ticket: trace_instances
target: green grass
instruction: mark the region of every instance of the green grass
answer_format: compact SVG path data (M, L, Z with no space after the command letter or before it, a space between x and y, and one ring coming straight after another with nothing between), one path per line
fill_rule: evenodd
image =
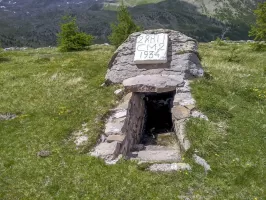
M263 72L266 61L266 52L263 53L253 52L249 45L227 45L221 46L206 44L201 46L201 55L203 58L203 64L209 76L204 79L198 80L193 83L193 93L201 110L207 114L211 122L207 122L196 120L192 120L188 125L189 135L192 140L193 148L198 150L200 155L207 159L212 167L213 171L208 177L211 184L203 188L207 191L217 187L216 192L224 195L228 199L261 199L266 199L266 186L264 180L266 180L265 170L266 168L266 99L266 77Z
M103 126L102 121L96 120L101 118L114 104L116 100L113 94L115 87L99 87L104 81L108 61L113 53L113 47L94 47L89 51L65 53L60 53L53 49L30 50L19 52L4 52L0 64L0 113L16 113L18 118L8 121L0 121L0 199L131 199L192 199L265 199L266 134L266 109L266 79L264 69L266 62L266 53L253 52L248 45L239 45L231 56L232 45L219 46L208 44L200 44L200 51L202 62L207 73L205 78L197 80L192 84L193 94L197 101L197 107L210 118L210 122L194 119L188 123L188 134L193 145L190 151L185 155L184 160L192 165L193 169L192 173L184 172L178 172L166 174L153 173L145 171L134 163L126 161L120 161L116 166L106 166L102 160L88 156L87 153L97 139ZM89 143L77 151L70 134L80 129L83 123L87 123ZM211 165L212 171L206 175L202 168L193 163L190 155L195 151ZM39 159L36 155L39 150L48 150L52 152L51 156Z

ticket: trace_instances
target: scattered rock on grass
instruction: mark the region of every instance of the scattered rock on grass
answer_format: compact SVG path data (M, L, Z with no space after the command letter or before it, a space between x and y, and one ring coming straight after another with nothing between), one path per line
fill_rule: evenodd
M75 139L74 143L75 143L77 147L84 145L88 140L88 136L86 135L79 135L81 136L77 136Z
M4 114L0 113L0 121L3 120L11 120L17 117L17 115L16 114L8 113Z
M203 119L207 121L209 120L208 117L199 111L194 110L193 112L192 110L191 116L195 118L199 118Z
M105 160L105 163L108 165L113 165L117 163L123 156L120 154L117 158L110 160Z
M37 155L37 156L45 158L43 157L47 157L51 155L51 152L46 150L42 150L38 152Z
M56 80L58 76L58 73L56 73L51 76L51 80Z
M185 163L173 163L171 164L167 163L164 163L160 164L154 164L149 167L149 170L155 172L165 172L178 171L182 171L186 170L190 171L191 169L190 165Z
M78 148L87 144L87 142L89 139L88 135L86 133L90 130L87 127L87 123L83 123L82 126L83 127L79 130L72 133L71 141L72 139L76 145L77 149Z
M118 89L113 93L118 96L122 96L124 92L124 90L122 89Z
M211 170L211 169L210 165L206 162L206 160L200 157L195 154L194 153L193 158L195 162L203 167L204 167L206 173Z

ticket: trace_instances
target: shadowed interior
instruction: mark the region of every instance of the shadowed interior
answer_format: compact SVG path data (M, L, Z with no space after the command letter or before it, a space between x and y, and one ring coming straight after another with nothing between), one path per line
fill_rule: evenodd
M144 129L142 135L141 143L146 144L157 144L157 140L158 134L164 133L171 132L173 128L173 124L172 120L171 109L173 104L173 100L175 93L175 91L171 92L161 93L146 93L144 98L146 111L145 116L145 122Z

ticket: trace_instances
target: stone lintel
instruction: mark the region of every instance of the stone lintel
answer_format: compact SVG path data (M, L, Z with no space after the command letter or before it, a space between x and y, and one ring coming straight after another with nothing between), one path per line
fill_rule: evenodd
M183 84L183 77L181 76L176 76L175 78L167 76L157 75L140 75L135 77L129 78L123 81L123 84L126 90L128 90L132 92L152 92L161 93L166 92L175 91L178 86Z

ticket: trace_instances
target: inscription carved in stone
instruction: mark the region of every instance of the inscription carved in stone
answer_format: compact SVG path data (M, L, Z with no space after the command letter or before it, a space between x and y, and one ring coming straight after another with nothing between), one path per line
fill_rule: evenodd
M141 34L141 35L137 37L134 61L135 64L153 64L166 63L167 61L168 38L168 34L160 33L162 34Z

